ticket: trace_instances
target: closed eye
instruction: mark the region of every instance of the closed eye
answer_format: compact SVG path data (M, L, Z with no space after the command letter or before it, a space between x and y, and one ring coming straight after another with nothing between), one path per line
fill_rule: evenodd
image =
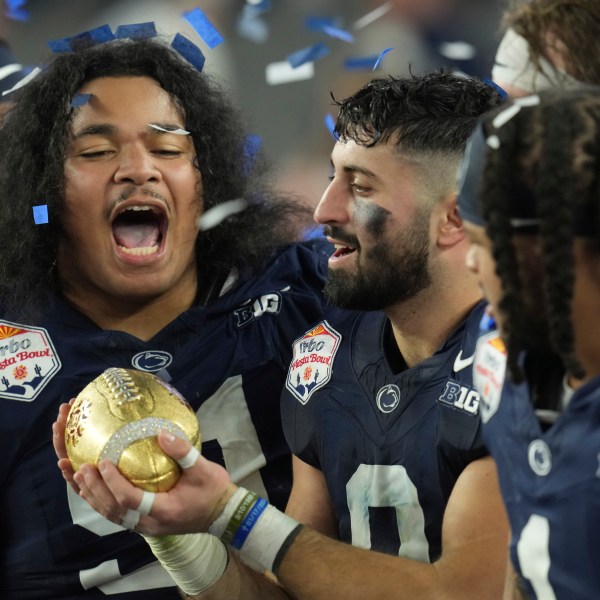
M79 156L87 158L99 158L105 156L114 152L113 150L93 150L95 151L91 151L83 152L79 153Z
M152 153L160 156L169 157L173 157L180 156L184 152L180 150L163 149L159 149L157 150L153 150L151 151Z

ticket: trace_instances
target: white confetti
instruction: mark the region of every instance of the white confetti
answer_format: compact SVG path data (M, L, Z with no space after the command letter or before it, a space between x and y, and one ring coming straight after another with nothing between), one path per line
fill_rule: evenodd
M0 80L2 80L16 72L22 70L22 65L15 63L3 66L0 70Z
M379 7L368 13L356 21L353 26L353 30L358 30L365 27L386 14L392 9L393 4L390 0Z
M314 77L314 62L307 62L294 69L286 59L286 61L276 62L268 64L266 68L266 82L270 85L275 85L297 81L310 79Z
M540 99L539 95L535 94L533 95L527 96L515 99L513 103L518 105L522 107L529 107L536 106L540 104Z
M241 198L236 199L224 202L208 210L197 219L196 224L200 231L205 231L215 227L229 217L242 211L247 207L248 203L245 199Z
M150 122L149 127L150 127L162 132L171 133L177 135L190 135L190 132L183 129L182 128L178 128L174 130L164 128L156 124Z
M498 137L499 136L493 135L486 139L486 144L491 148L496 150L500 148L500 141Z
M15 91L20 88L24 86L36 77L42 70L38 67L34 68L27 76L20 80L10 89L2 92L2 96L4 96Z
M505 125L507 123L519 113L521 109L521 106L514 104L501 112L494 118L492 122L494 127L498 129Z
M458 41L454 42L445 42L441 44L438 49L440 53L447 58L453 60L472 60L477 54L477 49L472 44L462 41Z

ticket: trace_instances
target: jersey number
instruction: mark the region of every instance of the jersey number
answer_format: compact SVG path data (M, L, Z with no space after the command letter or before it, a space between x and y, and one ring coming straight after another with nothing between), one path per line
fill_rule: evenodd
M533 514L529 519L522 531L517 546L517 552L522 574L531 583L537 598L548 600L556 600L555 594L548 577L551 561L549 553L549 535L550 531L548 519L539 515Z
M351 519L352 545L371 549L371 537L369 517L369 508L388 507L395 509L396 520L400 542L399 555L429 563L428 543L425 534L425 523L423 511L419 503L417 490L403 466L399 465L373 465L361 464L346 485L348 507Z

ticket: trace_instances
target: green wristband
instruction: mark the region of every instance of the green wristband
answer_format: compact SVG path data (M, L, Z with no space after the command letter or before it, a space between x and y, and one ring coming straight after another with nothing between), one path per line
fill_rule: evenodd
M236 532L258 498L258 496L254 492L248 491L234 512L229 522L226 527L221 539L225 544L229 544L233 538Z

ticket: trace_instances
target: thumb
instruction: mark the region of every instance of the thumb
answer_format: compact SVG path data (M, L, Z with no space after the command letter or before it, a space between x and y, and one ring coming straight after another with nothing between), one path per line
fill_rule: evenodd
M182 468L189 468L196 462L200 454L199 451L186 440L182 439L170 432L165 430L161 430L157 437L159 445L165 453L179 463Z

